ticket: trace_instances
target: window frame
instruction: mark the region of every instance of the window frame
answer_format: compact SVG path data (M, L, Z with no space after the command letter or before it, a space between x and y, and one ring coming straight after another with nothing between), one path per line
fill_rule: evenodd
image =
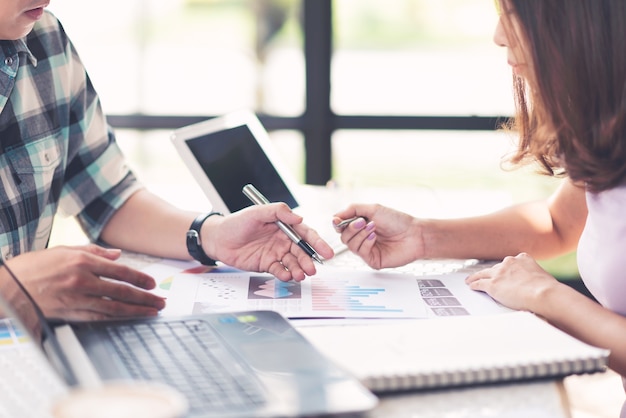
M331 64L333 52L332 13L332 0L302 0L305 71L305 88L306 102L303 114L293 117L286 117L263 114L257 115L268 131L279 130L295 130L303 133L305 149L305 184L324 185L332 178L332 135L337 130L438 130L491 131L496 129L500 123L509 117L501 115L485 116L430 116L426 115L404 116L358 115L336 114L331 107ZM108 121L114 128L140 130L166 129L171 130L190 124L199 122L217 115L194 116L190 115L155 115L137 113L133 114L113 114L108 116Z

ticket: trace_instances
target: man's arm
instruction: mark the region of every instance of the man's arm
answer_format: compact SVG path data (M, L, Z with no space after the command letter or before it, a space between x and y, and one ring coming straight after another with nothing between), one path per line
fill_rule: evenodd
M186 248L186 233L197 214L181 210L177 208L145 189L141 189L133 194L113 215L104 227L100 238L108 244L117 248L163 257L182 259L191 259ZM205 223L211 222L210 217Z

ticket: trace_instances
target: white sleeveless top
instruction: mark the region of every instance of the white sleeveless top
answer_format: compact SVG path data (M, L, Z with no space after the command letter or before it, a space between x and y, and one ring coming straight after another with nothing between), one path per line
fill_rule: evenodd
M588 212L587 222L579 242L577 256L579 272L584 283L596 299L605 307L626 317L626 184L618 187L598 193L587 192L586 197Z
M605 307L626 317L626 184L612 189L598 193L587 192L586 197L588 212L588 218L579 242L577 256L579 272L586 286L596 299ZM621 408L620 418L626 418L626 401ZM626 390L626 378L622 377L623 385Z

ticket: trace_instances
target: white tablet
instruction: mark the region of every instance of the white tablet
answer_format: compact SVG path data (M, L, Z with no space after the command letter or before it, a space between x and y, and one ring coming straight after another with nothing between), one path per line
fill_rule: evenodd
M242 189L246 184L251 183L272 202L285 202L293 209L299 206L295 191L296 183L288 171L281 163L266 131L255 114L249 111L238 111L175 130L170 138L193 175L213 206L213 210L227 214L251 205L249 199L242 193Z

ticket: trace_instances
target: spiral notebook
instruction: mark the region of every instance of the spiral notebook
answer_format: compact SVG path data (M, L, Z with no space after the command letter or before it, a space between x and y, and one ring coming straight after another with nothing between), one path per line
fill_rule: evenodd
M299 331L331 359L357 377L371 390L378 393L407 390L426 389L502 382L564 377L568 375L601 372L606 369L609 351L586 344L559 330L531 313L518 311L488 316L469 316L422 320L408 320L377 323L300 327Z

